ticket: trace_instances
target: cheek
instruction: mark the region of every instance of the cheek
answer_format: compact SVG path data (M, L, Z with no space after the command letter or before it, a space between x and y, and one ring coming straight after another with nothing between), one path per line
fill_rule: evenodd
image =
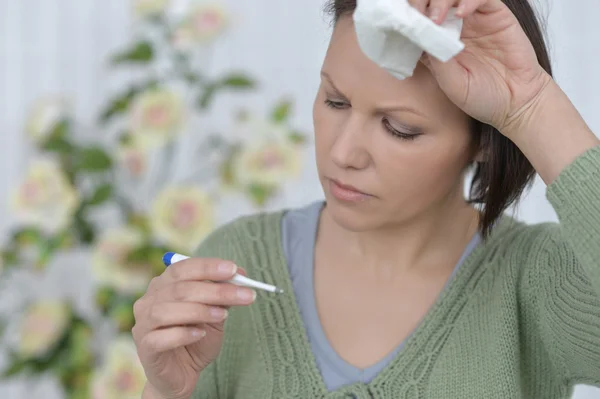
M317 158L317 162L323 161L323 158L327 157L329 153L329 150L335 138L336 125L337 123L334 113L324 105L322 97L318 95L313 107L313 119L315 139L315 149Z
M469 156L469 138L460 136L453 139L443 139L439 137L425 137L419 138L414 141L401 141L392 145L388 142L381 141L378 145L379 161L378 169L384 187L381 187L392 197L404 201L418 199L427 202L447 193L455 188L461 181L463 171L468 162Z

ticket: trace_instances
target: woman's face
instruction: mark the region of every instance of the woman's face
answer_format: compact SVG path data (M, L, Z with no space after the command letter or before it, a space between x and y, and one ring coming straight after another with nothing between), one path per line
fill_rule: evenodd
M317 164L328 205L328 210L337 222L354 232L387 227L419 217L449 204L456 204L463 199L463 172L473 157L468 117L445 96L425 66L419 64L412 78L399 81L365 56L359 48L351 17L344 17L336 24L322 69L321 84L314 105L314 117ZM343 187L352 186L352 191Z

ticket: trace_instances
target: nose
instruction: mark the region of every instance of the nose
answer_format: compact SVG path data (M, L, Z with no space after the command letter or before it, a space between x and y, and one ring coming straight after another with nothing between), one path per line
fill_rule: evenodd
M367 147L368 139L366 132L367 124L356 117L349 117L344 124L341 125L331 149L330 154L332 161L339 167L343 169L355 169L357 170L364 169L370 164L370 155Z

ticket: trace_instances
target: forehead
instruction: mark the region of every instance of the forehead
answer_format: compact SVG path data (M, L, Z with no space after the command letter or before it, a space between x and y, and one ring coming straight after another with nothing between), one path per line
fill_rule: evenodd
M402 80L397 79L364 55L358 44L351 16L344 16L337 23L334 29L329 47L323 65L323 71L327 73L337 87L343 94L358 100L370 102L392 103L402 101L410 101L415 107L419 107L426 111L437 113L455 112L458 110L442 92L434 78L426 67L419 63L412 77Z

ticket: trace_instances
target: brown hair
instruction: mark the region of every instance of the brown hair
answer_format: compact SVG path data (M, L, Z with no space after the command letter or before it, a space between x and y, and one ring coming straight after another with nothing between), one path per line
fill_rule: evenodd
M471 185L469 202L484 205L483 213L478 227L484 236L488 235L493 225L510 205L517 201L534 180L535 170L529 161L516 145L494 128L477 120L471 119L471 131L473 135L474 146L485 154L485 162L475 164ZM513 12L532 44L540 64L545 71L552 75L551 64L543 34L533 9L527 0L503 0L509 9ZM356 0L329 0L325 7L325 11L332 16L335 23L345 15L353 13L356 7Z

